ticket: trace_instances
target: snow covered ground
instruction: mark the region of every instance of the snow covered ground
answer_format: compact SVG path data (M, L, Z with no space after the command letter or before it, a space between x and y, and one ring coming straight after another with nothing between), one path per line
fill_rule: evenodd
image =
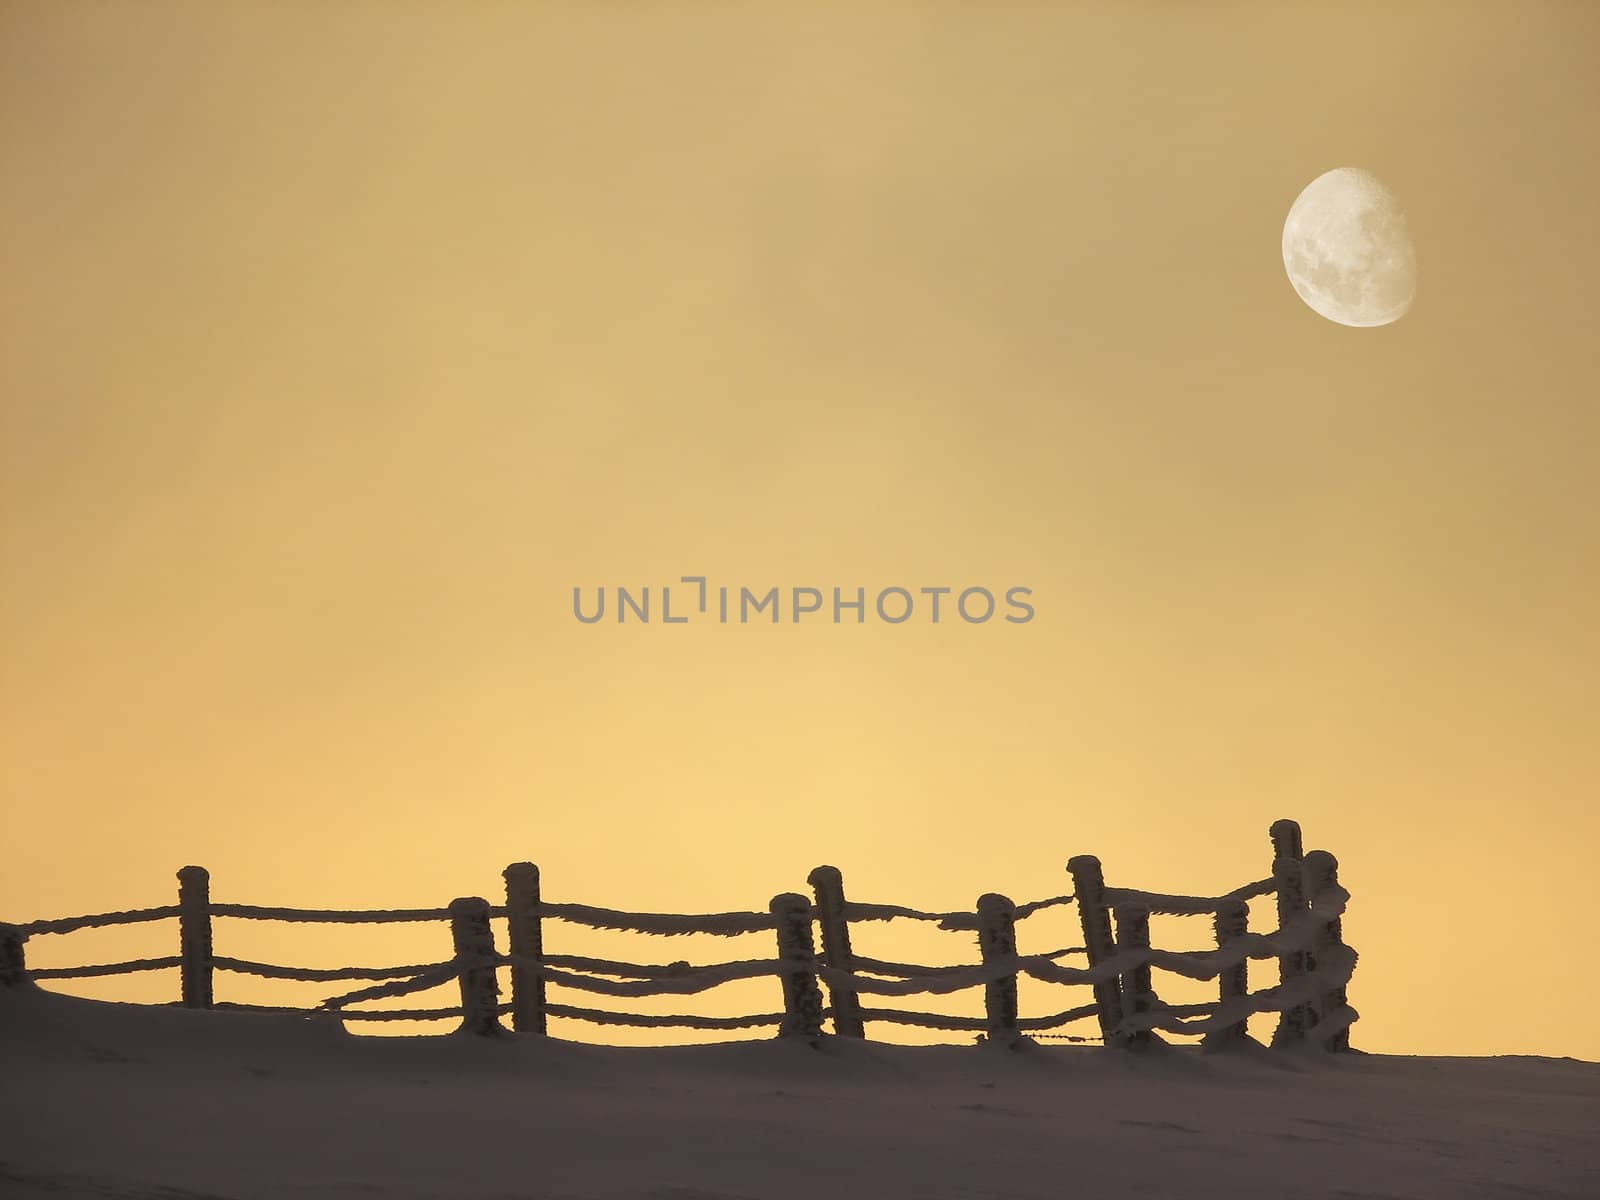
M1537 1058L1458 1059L1260 1054L1215 1057L1170 1047L1139 1056L1093 1048L906 1047L825 1039L820 1047L775 1041L652 1049L606 1047L530 1038L363 1038L295 1017L119 1005L17 989L0 994L0 1196L31 1200L150 1197L162 1200L633 1198L692 1200L915 1197L919 1200L1324 1197L1600 1197L1600 1064Z

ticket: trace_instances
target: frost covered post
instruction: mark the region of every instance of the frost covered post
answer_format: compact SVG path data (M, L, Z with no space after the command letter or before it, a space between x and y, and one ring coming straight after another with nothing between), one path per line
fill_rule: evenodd
M504 1032L498 1021L497 1000L499 991L494 943L489 904L482 898L456 898L449 904L453 943L458 964L463 1020L459 1031L480 1036L493 1036Z
M509 953L515 959L543 960L540 879L539 868L530 861L510 864L503 872L509 928ZM538 971L522 963L511 965L512 1027L517 1032L547 1033L546 988L544 979Z
M0 987L17 988L28 984L23 944L24 940L21 930L10 924L0 924Z
M1150 948L1149 913L1146 907L1128 904L1118 906L1114 911L1116 926L1116 945L1118 951L1136 954L1148 952ZM1120 986L1125 1009L1129 1015L1149 1013L1153 1006L1153 991L1150 964L1147 960L1121 975ZM1133 1030L1128 1036L1128 1044L1134 1048L1148 1047L1152 1041L1151 1030L1142 1028Z
M1333 914L1320 925L1316 946L1308 957L1308 968L1317 978L1317 1000L1313 1012L1314 1021L1337 1026L1333 1033L1319 1032L1316 1039L1327 1051L1349 1052L1349 1021L1354 1019L1354 1013L1348 1009L1347 987L1343 981L1328 985L1323 976L1346 977L1354 961L1354 952L1342 943L1342 917ZM1305 885L1312 911L1319 914L1333 908L1341 909L1347 894L1337 881L1337 859L1329 852L1317 850L1306 854L1303 861Z
M1230 945L1246 935L1248 928L1248 904L1243 901L1236 901L1220 907L1214 918L1214 929L1218 949L1226 951ZM1219 1006L1225 1009L1248 994L1248 959L1243 959L1236 965L1223 968L1219 974ZM1247 1039L1247 1022L1242 1019L1234 1023L1207 1033L1202 1040L1202 1047L1207 1051L1223 1049Z
M177 874L180 886L178 899L181 966L181 1001L183 1008L210 1009L213 1003L213 944L208 871L203 867L191 865L182 868Z
M1110 916L1103 899L1104 884L1101 862L1093 855L1079 855L1068 861L1067 869L1073 879L1076 902L1079 910L1089 965L1094 968L1114 957L1116 949L1111 930ZM1122 997L1117 977L1112 975L1093 985L1095 1000L1099 1008L1098 1018L1105 1044L1109 1046L1125 1044L1123 1036L1117 1033L1123 1019Z
M1015 906L1008 897L993 892L979 897L976 907L980 956L984 965L1016 957L1015 922ZM1018 1001L1017 976L1015 972L985 983L985 1002L988 1040L1004 1045L1014 1045L1018 1038Z
M1303 849L1300 826L1292 820L1282 819L1273 823L1269 830L1274 852L1272 872L1276 890L1277 919L1280 932L1288 930L1307 909L1302 870ZM1309 1025L1309 1008L1302 1003L1283 1010L1271 1041L1272 1046L1281 1046L1300 1041ZM1307 957L1304 951L1294 950L1279 956L1280 985L1287 987L1295 987L1307 968Z
M816 868L810 873L807 880L813 887L822 943L822 957L825 964L839 971L850 972L854 966L847 919L841 873L836 867L824 865ZM831 1002L834 1033L839 1036L865 1038L860 995L854 990L829 983L828 994Z
M780 1036L800 1036L814 1039L821 1036L823 1001L815 970L815 953L811 925L811 906L806 897L797 893L784 893L773 897L768 908L775 922L778 956L786 962L796 964L797 969L784 971L781 975L785 1010Z

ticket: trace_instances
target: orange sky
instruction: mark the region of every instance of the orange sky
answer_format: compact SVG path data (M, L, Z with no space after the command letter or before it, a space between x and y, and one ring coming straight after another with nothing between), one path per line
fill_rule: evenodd
M1214 893L1268 873L1267 824L1289 815L1344 864L1359 1046L1389 1052L1600 1056L1588 873L1596 839L1597 345L1592 329L1600 11L1588 4L872 6L782 13L730 5L103 4L0 2L0 788L10 849L0 914L15 920L166 902L186 861L210 867L218 899L311 906L424 906L495 889L507 861L538 860L550 898L673 912L758 907L832 861L858 898L955 909L994 889L1023 901L1067 891L1066 858L1096 852L1113 884ZM1278 241L1288 204L1312 177L1341 164L1370 168L1405 204L1422 268L1416 307L1393 327L1348 330L1309 312L1285 280ZM579 625L572 586L660 586L688 573L735 587L1031 586L1030 624ZM444 957L443 930L219 929L219 950L304 965ZM38 965L169 952L170 926L29 944ZM652 961L741 950L561 932L559 949ZM971 946L877 926L857 946L880 957L969 960ZM171 974L80 988L91 995L170 999ZM745 985L684 1010L771 1006L777 984ZM1072 944L1070 915L1038 916L1022 948ZM1206 927L1156 924L1158 945L1201 947Z

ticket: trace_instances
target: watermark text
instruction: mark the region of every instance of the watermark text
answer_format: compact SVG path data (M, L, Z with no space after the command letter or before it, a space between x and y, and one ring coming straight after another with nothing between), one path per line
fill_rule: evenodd
M572 614L578 622L592 625L604 622L677 625L695 622L725 624L851 624L960 623L980 625L995 621L1019 625L1035 620L1030 587L1013 586L995 590L984 586L864 587L769 586L755 589L745 586L712 586L706 577L685 575L674 584L631 587L572 587Z

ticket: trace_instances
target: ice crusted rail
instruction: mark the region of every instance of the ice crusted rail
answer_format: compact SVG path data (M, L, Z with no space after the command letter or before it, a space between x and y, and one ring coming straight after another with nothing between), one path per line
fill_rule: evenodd
M177 904L0 926L0 987L31 987L42 981L178 970L181 1005L193 1008L261 1008L213 999L216 973L315 983L362 983L311 1008L279 1009L340 1021L438 1020L456 1023L458 1031L485 1037L546 1034L550 1018L608 1025L706 1030L769 1028L788 1038L865 1037L868 1022L981 1034L984 1042L1017 1047L1034 1035L1137 1049L1166 1035L1199 1036L1208 1050L1249 1042L1246 1021L1259 1012L1279 1015L1271 1044L1347 1052L1355 1013L1346 996L1357 954L1343 942L1341 922L1350 894L1338 883L1336 859L1326 851L1303 852L1299 825L1284 819L1271 825L1271 875L1209 898L1107 886L1099 859L1081 854L1067 863L1073 891L1019 905L997 892L980 896L971 911L929 912L894 904L848 901L839 869L820 865L807 876L811 894L780 892L760 911L689 914L642 913L542 899L540 871L533 863L514 863L503 872L504 903L466 896L437 909L319 910L212 902L208 871L195 865L180 870ZM215 954L214 925L220 920L350 924L405 923L448 925L449 950L436 960L397 965L299 968ZM647 964L544 951L545 927L551 922L660 937L767 935L768 955L695 965L682 961ZM178 952L116 963L28 970L23 946L31 938L99 927L164 921L178 919ZM776 978L775 1011L741 1017L631 1013L551 1001L549 988L621 999L700 995L724 984L763 977ZM903 963L856 953L851 938L862 927L895 920L925 922L951 932L976 935L978 961L935 965ZM1076 906L1083 945L1025 952L1018 948L1018 925L1044 909ZM1202 949L1168 951L1150 945L1150 915L1209 916L1213 943ZM983 992L982 1015L958 1016L863 1004L862 998L946 995L971 989ZM1089 999L1040 1015L1019 1014L1017 980L1023 975L1044 983L1088 990ZM1153 987L1155 971L1216 982L1216 999L1202 1004L1168 1005ZM427 991L455 981L460 1004L433 1008L357 1007ZM1250 930L1250 900L1273 897L1273 928ZM1252 991L1250 962L1274 961L1276 981ZM1091 1034L1046 1033L1092 1019ZM493 921L506 921L507 946L497 946ZM502 1002L501 972L509 978L509 1001Z

